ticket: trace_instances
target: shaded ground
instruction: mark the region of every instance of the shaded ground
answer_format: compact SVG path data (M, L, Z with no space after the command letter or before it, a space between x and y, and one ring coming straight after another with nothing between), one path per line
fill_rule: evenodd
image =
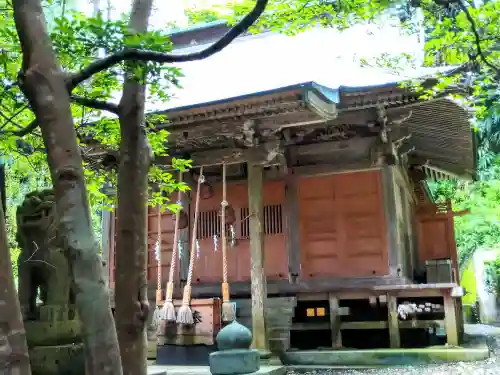
M392 375L396 374L413 375L500 375L500 328L483 325L478 325L470 326L466 326L466 332L473 335L486 336L490 351L490 357L487 361L473 362L459 362L442 364L410 366L358 370L325 370L306 372L308 373L301 372L301 374L316 375L376 375ZM288 371L287 375L295 375L292 371Z

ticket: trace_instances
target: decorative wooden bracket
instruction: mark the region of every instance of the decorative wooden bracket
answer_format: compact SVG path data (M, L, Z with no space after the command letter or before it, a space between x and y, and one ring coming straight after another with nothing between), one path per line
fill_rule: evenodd
M391 135L391 130L388 125L388 120L386 108L381 103L377 107L377 123L379 130L376 141L371 152L371 157L372 165L380 167L386 165L395 165L397 162L397 157Z
M401 125L411 117L412 113L411 111L407 114L400 117L389 120L387 110L383 104L379 104L376 109L377 115L376 124L379 130L377 140L372 151L372 164L377 166L390 165L396 165L401 154L399 150L403 145L407 141L411 138L411 134L401 135L402 132ZM400 135L399 139L393 140L393 137Z
M250 119L244 122L241 130L241 134L234 139L244 147L248 148L255 147L259 142L257 124L255 120Z

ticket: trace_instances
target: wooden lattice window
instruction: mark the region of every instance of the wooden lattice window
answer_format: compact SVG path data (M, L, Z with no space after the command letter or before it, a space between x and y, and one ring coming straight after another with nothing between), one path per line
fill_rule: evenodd
M264 235L272 235L279 234L283 233L282 204L276 205L268 205L264 206ZM242 220L240 225L241 235L244 239L249 237L249 208L245 207L246 208L241 208L241 216Z
M215 235L218 235L220 232L220 228L221 224L220 220L219 211L217 210L212 210L208 211L203 211L199 212L199 217L197 225L197 239L204 239L211 238Z
M199 217L197 225L197 239L204 239L213 238L214 235L220 236L220 229L221 225L220 210L211 210L199 212ZM231 226L226 224L226 236L231 236Z

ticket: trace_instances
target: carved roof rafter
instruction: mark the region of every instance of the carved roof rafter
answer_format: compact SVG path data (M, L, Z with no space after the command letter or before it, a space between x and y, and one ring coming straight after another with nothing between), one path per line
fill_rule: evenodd
M328 97L315 86L311 86L276 94L242 100L237 104L227 104L223 103L208 105L202 109L198 108L182 110L169 114L169 123L164 127L170 131L169 148L178 151L186 152L213 148L232 147L249 147L283 138L282 131L290 127L307 127L325 123L336 118L338 114L335 101Z

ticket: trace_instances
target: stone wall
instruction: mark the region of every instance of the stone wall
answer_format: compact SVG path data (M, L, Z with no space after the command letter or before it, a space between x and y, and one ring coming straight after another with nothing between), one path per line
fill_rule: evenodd
M296 306L296 297L278 297L267 299L266 312L266 323L268 335L270 342L270 351L277 353L288 350L290 346L290 332L292 324L292 319L294 315L294 310ZM237 307L237 318L239 322L250 329L252 328L251 309L251 299L235 299Z
M500 318L500 305L496 296L487 290L485 281L486 275L485 265L490 261L494 261L499 256L500 252L498 249L487 250L483 249L476 252L473 257L474 271L476 279L476 289L480 318L480 322L485 324L492 323L496 323Z

